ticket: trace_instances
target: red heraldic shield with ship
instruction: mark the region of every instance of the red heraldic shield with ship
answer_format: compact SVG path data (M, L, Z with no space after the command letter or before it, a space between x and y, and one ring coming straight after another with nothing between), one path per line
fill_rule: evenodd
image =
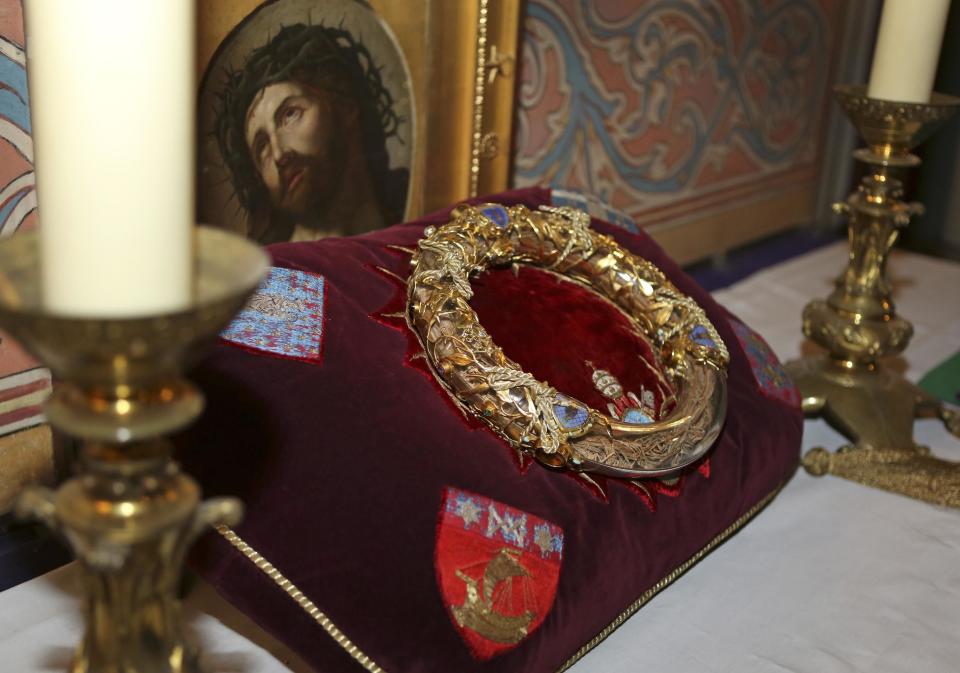
M484 661L515 647L539 627L553 605L563 556L563 531L556 525L532 515L476 494L447 487L444 496L437 536L435 562L440 590L451 620L475 657Z

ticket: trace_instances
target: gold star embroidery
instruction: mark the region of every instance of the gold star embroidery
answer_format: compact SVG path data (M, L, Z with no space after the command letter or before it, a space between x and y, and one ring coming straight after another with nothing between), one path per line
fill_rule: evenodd
M474 523L479 523L480 517L480 509L472 499L464 499L458 503L457 515L464 520L465 529Z

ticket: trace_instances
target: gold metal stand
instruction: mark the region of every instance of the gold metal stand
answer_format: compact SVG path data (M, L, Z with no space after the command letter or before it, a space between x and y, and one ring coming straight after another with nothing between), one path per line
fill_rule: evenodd
M868 165L868 173L845 203L835 204L834 211L848 215L850 251L848 265L828 299L809 302L803 313L803 333L828 351L827 355L788 362L787 369L801 390L804 412L821 415L855 443L833 454L815 448L804 457L803 466L813 475L832 474L932 502L960 507L960 464L938 460L913 442L912 425L917 416L939 416L953 434L960 435L960 418L917 387L880 364L881 358L903 352L913 332L912 324L896 315L886 271L887 258L903 227L924 210L920 204L904 202L899 170L919 165L920 159L909 152L960 108L960 99L934 93L929 104L892 102L867 97L863 86L838 86L834 94L869 146L854 151L854 157Z
M85 597L86 630L71 668L71 673L182 673L200 671L196 651L185 642L176 592L185 553L194 538L210 524L235 524L241 516L242 504L234 498L220 498L201 503L197 483L179 471L165 436L189 424L202 412L202 395L181 374L200 344L216 336L255 288L268 267L265 254L246 240L217 230L199 228L195 240L195 292L190 307L178 313L136 318L96 319L54 315L45 311L40 300L38 240L32 232L0 240L0 323L51 368L56 383L45 413L54 427L84 440L77 475L54 492L36 487L21 495L18 513L38 518L66 538L81 568Z

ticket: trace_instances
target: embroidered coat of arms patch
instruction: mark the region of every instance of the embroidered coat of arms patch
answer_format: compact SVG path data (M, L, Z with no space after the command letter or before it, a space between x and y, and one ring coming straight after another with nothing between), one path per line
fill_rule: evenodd
M271 267L268 276L234 320L221 334L221 338L245 349L280 357L319 363L322 359L322 348L326 283L324 277L318 274L286 268Z
M550 522L479 495L449 487L445 489L436 543L435 565L441 594L451 620L476 659L486 660L515 647L539 627L552 607L559 577L563 553L564 538L562 529Z
M729 322L747 358L758 387L764 395L781 401L793 407L799 407L801 399L799 391L796 386L764 339L756 332L737 320L730 318Z

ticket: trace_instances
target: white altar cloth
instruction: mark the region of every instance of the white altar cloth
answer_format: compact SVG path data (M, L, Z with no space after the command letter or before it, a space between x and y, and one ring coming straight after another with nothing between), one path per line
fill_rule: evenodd
M960 513L830 477L812 478L801 470L757 518L666 589L571 669L575 673L633 673L640 671L707 673L872 673L957 671L960 667ZM72 564L0 594L0 671L65 671L81 628ZM801 354L800 313L808 299L827 296L846 259L846 243L838 243L761 271L714 296L764 336L781 359L791 359ZM889 264L899 313L914 323L915 335L902 360L912 381L960 349L960 265L897 251ZM308 673L308 667L201 583L186 599L187 620L200 641L211 673ZM960 461L960 441L946 433L938 421L919 421L914 436L943 457ZM845 442L821 420L807 420L804 428L803 451L817 445L833 449ZM312 599L323 609L322 596Z

